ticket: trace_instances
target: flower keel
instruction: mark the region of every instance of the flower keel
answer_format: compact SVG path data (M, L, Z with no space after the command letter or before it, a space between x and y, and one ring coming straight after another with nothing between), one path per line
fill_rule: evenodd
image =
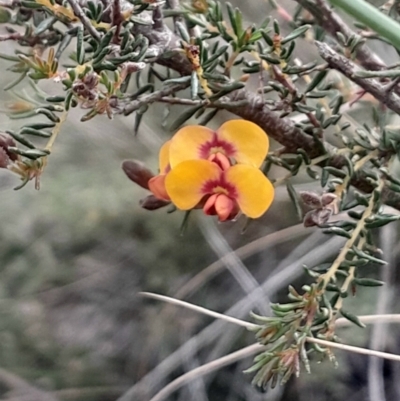
M203 210L206 215L217 215L220 221L231 220L236 217L240 210L236 202L231 198L224 194L220 193L218 194L214 194L209 197L204 205Z

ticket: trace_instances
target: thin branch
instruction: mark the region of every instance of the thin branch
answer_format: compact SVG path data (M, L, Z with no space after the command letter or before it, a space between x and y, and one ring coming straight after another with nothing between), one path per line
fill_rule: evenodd
M174 392L190 381L201 376L203 376L228 365L264 350L266 348L259 344L254 344L240 350L205 364L182 375L170 383L154 396L150 401L163 401ZM333 342L309 337L307 337L305 341L317 344L330 348L334 348L366 355L371 355L386 359L397 361L400 361L400 355L396 355L383 352L369 350L367 349Z
M177 93L177 92L187 88L191 84L188 82L186 83L182 83L170 85L158 91L152 93L130 103L123 111L124 115L128 115L132 113L140 108L144 105L151 104L167 96Z
M274 76L277 81L287 88L290 94L294 97L297 95L297 88L289 77L285 75L277 65L272 65L271 67ZM313 126L318 129L318 136L322 139L323 131L321 125L318 121L314 114L309 111L306 115ZM302 104L306 104L304 99L300 101Z
M120 43L120 39L119 38L121 30L122 24L124 20L121 13L121 5L120 0L115 0L113 1L112 12L112 24L113 28L115 25L116 29L116 30L113 37L113 42L114 44L118 44Z
M153 29L157 30L161 30L164 28L164 24L162 10L160 6L156 6L153 11L152 15L153 23Z
M217 101L211 103L209 99L199 100L194 100L190 99L173 97L166 96L157 100L157 102L166 103L173 105L198 106L203 106L209 108L214 108L228 110L238 107L248 106L248 102L245 99L241 101L235 102L230 101L229 98L223 97Z
M145 296L144 297L158 300L166 302L175 305L187 308L196 312L229 322L246 328L250 330L256 329L260 327L259 325L248 322L229 316L220 313L183 301L170 297L158 294L146 292L141 292L137 295Z
M6 35L0 35L0 42L11 40L20 40L24 38L25 36L25 35L18 32L14 32Z
M78 0L67 0L73 10L75 15L79 18L83 25L91 35L94 38L98 41L100 41L101 37L101 36L98 31L94 28L91 22L85 14L81 7L77 1Z
M392 294L390 283L392 282L395 258L392 251L397 241L397 230L396 225L389 225L382 228L380 235L380 242L382 251L388 263L386 266L381 266L381 280L387 284L379 288L377 297L376 314L385 314L391 308ZM368 368L368 388L370 401L386 401L385 390L385 383L383 361L378 358L373 357L369 359ZM386 349L388 337L387 325L383 322L375 322L371 330L370 349L381 350Z
M352 346L344 344L337 343L330 341L310 337L306 337L306 341L312 343L318 344L330 348L334 348L361 354L366 355L373 356L385 359L392 360L400 362L400 355L393 354L389 353L366 349L364 348Z
M383 315L370 315L358 316L359 319L362 323L367 324L373 324L378 322L385 323L400 323L400 314L385 314ZM354 324L345 318L338 318L335 323L335 326L338 327L354 326Z
M187 392L184 394L177 401L187 400L192 394L196 394L196 401L209 401L207 394L207 386L205 378L201 376L199 376L188 382L187 387L183 393ZM182 359L182 368L185 373L189 372L197 368L203 364L199 360L199 355L194 354L194 355L185 354ZM180 335L182 343L188 341L192 336L193 332L193 328L188 325L183 325ZM192 345L195 349L197 348L196 344Z
M371 94L378 100L384 104L389 108L398 114L400 114L400 97L396 95L393 91L390 92L386 91L384 86L376 80L373 79L363 78L357 75L357 72L362 71L358 66L348 59L335 51L325 43L315 41L315 43L318 49L320 56L333 68L340 72L362 88Z
M260 352L266 348L259 344L254 344L237 351L236 351L225 356L205 364L184 374L171 382L153 397L150 401L161 401L166 399L170 395L188 382L200 376L206 375L240 360Z
M137 295L145 296L144 297L158 300L182 307L219 319L226 321L251 330L257 329L260 325L255 324L239 319L216 312L209 309L192 304L175 298L148 292L141 292ZM400 323L400 314L386 314L382 315L370 315L358 316L358 319L365 324L373 324L378 322L385 323ZM335 327L346 327L350 326L354 327L354 324L345 318L338 318L335 322Z
M339 42L341 42L338 34L342 34L347 39L357 34L341 19L339 15L333 12L330 5L324 0L318 0L315 2L308 0L294 0L298 3L314 16L316 22L335 38ZM378 70L387 68L384 62L374 53L370 49L367 45L364 44L357 46L356 53L357 59L364 68L372 70Z

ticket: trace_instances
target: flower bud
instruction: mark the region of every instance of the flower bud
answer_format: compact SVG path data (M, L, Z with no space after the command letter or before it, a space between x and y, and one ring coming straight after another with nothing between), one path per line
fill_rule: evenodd
M168 205L170 202L156 198L154 195L150 195L140 201L140 206L145 209L151 211L156 210L163 207Z
M320 208L322 207L321 198L319 195L313 192L305 191L300 191L300 196L305 205L306 205L312 208Z
M306 214L304 218L303 223L305 227L320 226L328 222L333 213L331 209L325 208L327 209L322 209L312 210L307 213Z
M333 193L324 193L321 198L321 202L324 207L330 204L337 199L337 195L336 195Z
M145 167L143 163L137 161L131 160L127 160L122 163L122 168L125 173L129 179L145 189L150 189L148 184L150 179L154 177L154 174L150 170Z
M82 81L86 86L88 89L92 89L96 88L99 82L99 78L97 74L93 72L92 72L83 77Z
M243 74L239 79L239 80L237 81L242 82L244 83L248 81L251 75L249 74Z
M99 81L97 74L93 73L88 74L80 80L75 81L72 85L72 89L75 94L84 99L89 101L93 101L97 99L98 95L97 90L98 81Z
M0 133L0 149L2 149L6 155L10 160L14 161L19 159L19 156L13 153L9 152L8 148L11 147L16 147L16 143L13 138L9 135L4 133Z

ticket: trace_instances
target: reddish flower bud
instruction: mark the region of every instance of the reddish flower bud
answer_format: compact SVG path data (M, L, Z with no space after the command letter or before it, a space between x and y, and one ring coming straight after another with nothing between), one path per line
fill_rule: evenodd
M321 208L322 206L321 199L320 195L317 194L313 192L305 191L301 191L299 194L304 204L312 208Z
M82 81L86 86L88 89L92 89L96 88L99 82L99 78L97 74L93 72L88 74L84 77L83 77Z
M145 189L150 189L148 184L150 179L154 177L154 174L148 169L140 162L131 160L127 160L122 163L122 168L128 178L140 186Z
M97 88L98 78L96 74L89 74L89 76L85 77L81 80L76 81L72 84L72 88L73 92L82 98L88 101L93 101L98 98Z
M328 222L333 213L331 209L325 208L327 209L318 209L309 211L304 217L303 223L305 227L320 226Z
M16 143L13 138L9 135L4 133L0 133L0 149L2 148L10 160L14 161L19 159L19 156L13 153L9 152L8 148L11 147L15 147Z
M336 195L333 193L324 193L321 198L321 199L322 206L326 206L329 205L337 199L337 195Z
M170 202L156 198L154 195L150 195L140 201L140 206L145 209L151 211L156 210L170 204Z

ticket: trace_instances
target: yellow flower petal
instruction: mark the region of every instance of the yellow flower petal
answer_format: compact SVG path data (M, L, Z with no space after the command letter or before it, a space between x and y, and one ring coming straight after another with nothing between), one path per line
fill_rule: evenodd
M166 174L169 170L170 166L169 157L169 152L170 148L171 140L170 140L165 143L164 143L159 152L159 164L160 174Z
M212 140L215 133L211 129L201 126L186 126L181 129L175 134L171 140L170 150L169 153L171 168L173 168L178 164L186 160L196 160L206 158L208 158L201 155L201 146Z
M166 177L165 184L166 190L171 200L179 209L188 210L195 207L206 193L205 189L205 185L211 182L218 181L221 175L222 171L216 164L206 160L190 160L180 163L170 171Z
M269 146L269 140L267 134L257 125L249 121L243 120L231 120L226 122L216 131L219 138L235 146L236 150L234 157L237 162L243 164L248 164L258 168L260 167L268 152Z
M251 218L257 218L264 214L271 204L274 197L274 188L272 184L264 175L261 171L251 166L242 164L238 164L225 171L226 181L235 186L237 192L237 196L236 200L240 208L244 214Z

